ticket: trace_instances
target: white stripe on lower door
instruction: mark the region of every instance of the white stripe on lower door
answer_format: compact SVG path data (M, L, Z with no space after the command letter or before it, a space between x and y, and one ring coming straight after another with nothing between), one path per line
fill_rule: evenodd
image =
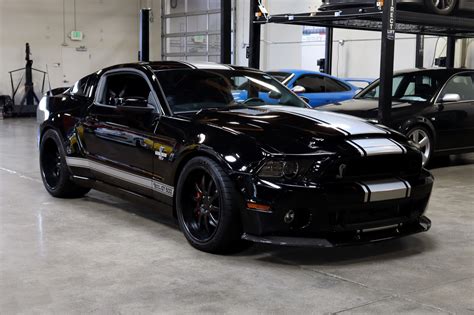
M74 167L87 168L118 179L140 186L145 188L154 190L167 196L172 197L174 193L174 187L165 184L159 181L130 173L118 169L101 163L84 158L66 157L66 162L69 166Z

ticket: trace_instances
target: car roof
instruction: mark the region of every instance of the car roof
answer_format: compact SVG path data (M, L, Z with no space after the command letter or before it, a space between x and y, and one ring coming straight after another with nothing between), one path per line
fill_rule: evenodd
M394 75L408 74L413 73L438 73L438 72L446 74L453 74L466 71L474 71L473 69L463 68L445 68L441 67L439 68L419 68L411 69L399 70L394 72Z
M104 71L123 68L132 68L139 69L145 67L149 67L155 71L167 70L180 69L204 69L208 70L212 69L231 70L247 70L260 71L255 69L240 66L226 65L217 63L209 62L196 62L174 61L151 61L149 62L143 62L127 63L115 65L101 70Z

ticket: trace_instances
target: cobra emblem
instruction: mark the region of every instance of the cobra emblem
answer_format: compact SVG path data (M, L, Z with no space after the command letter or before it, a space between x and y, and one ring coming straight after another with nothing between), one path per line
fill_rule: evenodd
M341 164L339 167L339 172L337 176L338 179L342 179L344 176L347 166L346 164Z

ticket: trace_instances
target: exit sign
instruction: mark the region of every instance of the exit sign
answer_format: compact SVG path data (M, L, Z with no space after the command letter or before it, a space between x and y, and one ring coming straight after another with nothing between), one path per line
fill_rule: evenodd
M83 38L83 33L80 31L72 31L71 34L71 40L76 41L81 41Z

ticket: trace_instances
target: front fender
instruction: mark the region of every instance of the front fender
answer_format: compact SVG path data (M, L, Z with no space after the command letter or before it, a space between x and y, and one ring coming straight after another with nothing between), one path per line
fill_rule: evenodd
M428 128L432 135L435 143L437 142L437 136L434 125L432 124L430 120L422 116L417 116L409 119L400 124L400 125L397 129L402 133L406 135L407 134L409 130L418 125L421 125Z

